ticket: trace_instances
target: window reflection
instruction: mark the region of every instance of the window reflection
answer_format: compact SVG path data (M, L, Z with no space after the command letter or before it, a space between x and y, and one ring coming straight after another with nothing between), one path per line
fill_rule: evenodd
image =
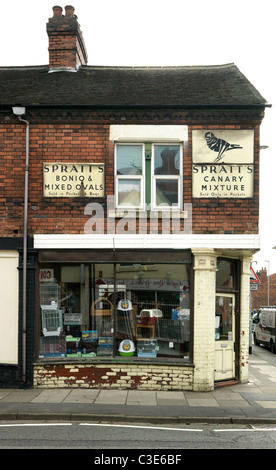
M156 180L156 205L158 206L165 203L169 205L170 206L175 204L176 206L178 203L178 181L170 180Z
M142 145L117 145L117 175L142 175Z
M180 169L180 145L165 146L159 145L154 145L154 175L179 175Z

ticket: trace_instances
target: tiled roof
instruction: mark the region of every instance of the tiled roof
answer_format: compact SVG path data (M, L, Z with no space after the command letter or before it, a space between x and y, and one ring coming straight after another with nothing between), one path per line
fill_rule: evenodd
M16 67L0 67L0 106L7 106L15 104L26 106L91 106L95 107L110 106L130 107L134 106L151 107L166 106L170 107L217 106L267 106L267 102L234 64L211 66L157 67L126 67L82 66L77 72L61 71L49 73L48 66Z

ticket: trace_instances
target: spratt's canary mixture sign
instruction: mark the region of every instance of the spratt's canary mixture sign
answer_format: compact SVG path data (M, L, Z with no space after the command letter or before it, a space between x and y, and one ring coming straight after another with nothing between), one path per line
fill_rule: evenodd
M44 197L67 197L71 198L76 197L91 197L95 198L104 196L104 164L88 163L47 163L49 162L43 164L43 193Z
M192 134L193 176L193 197L204 198L249 198L253 197L254 183L254 130L193 130Z

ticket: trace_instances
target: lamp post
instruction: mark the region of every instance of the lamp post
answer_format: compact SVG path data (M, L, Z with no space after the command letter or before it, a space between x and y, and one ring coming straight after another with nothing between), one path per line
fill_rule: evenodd
M269 296L270 292L269 291L270 286L269 283L269 277L270 269L269 271L270 261L268 260L263 260L268 263L267 275L268 285L268 307L269 305L270 300Z

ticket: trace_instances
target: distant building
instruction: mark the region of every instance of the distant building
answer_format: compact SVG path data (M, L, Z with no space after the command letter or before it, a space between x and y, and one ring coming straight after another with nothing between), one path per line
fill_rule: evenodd
M261 270L256 272L257 275L260 281L257 285L257 290L251 290L251 302L252 310L256 310L263 306L271 305L276 305L276 273L269 275L269 287L268 284L267 268L262 268Z

